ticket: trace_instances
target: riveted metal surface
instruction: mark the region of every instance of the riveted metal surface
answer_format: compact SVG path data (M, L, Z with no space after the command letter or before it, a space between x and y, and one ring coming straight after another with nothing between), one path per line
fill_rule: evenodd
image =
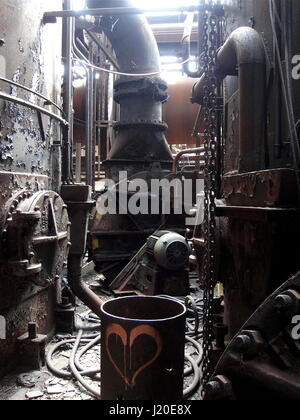
M300 277L299 273L285 283L268 298L255 312L232 341L226 350L217 367L213 377L206 391L206 400L213 400L273 400L300 400L300 384L299 380L300 370L300 349L299 342L293 334L293 317L299 314L299 297ZM278 309L276 302L279 296L286 293L292 293L296 304L291 312L287 312ZM230 383L230 392L224 394L224 387L213 387L214 381L218 382L220 377L226 378L226 384Z

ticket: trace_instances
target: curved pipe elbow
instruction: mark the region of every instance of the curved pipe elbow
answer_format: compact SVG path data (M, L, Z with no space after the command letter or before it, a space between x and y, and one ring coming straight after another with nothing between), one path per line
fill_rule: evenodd
M255 64L265 65L266 60L264 44L260 35L257 31L249 27L241 27L232 32L232 33L218 53L217 58L217 72L223 77L237 74L237 69L244 65L248 64L257 65Z
M238 76L239 82L239 153L237 167L234 169L241 173L251 172L265 168L265 155L264 146L266 120L265 116L266 100L266 57L264 45L262 38L257 31L248 27L241 27L233 32L219 51L217 55L216 70L216 76L221 81L227 76ZM194 88L192 101L201 104L203 103L204 94L206 83L206 77L204 74Z
M259 33L255 30L249 27L241 27L232 32L232 33L220 49L217 55L216 70L216 75L221 82L226 76L237 76L244 65L256 67L260 69L266 65L266 56L263 41ZM196 103L203 104L203 99L205 83L205 75L203 75L194 87L192 97L192 102Z
M105 33L111 44L115 53L119 68L121 73L129 73L136 76L130 77L122 75L114 85L115 90L114 99L120 106L119 124L115 126L117 133L115 141L111 149L106 162L117 164L122 161L148 162L167 162L165 166L170 166L172 155L163 132L165 127L162 121L162 103L168 99L167 84L160 77L161 68L160 63L160 55L157 43L152 30L145 16L141 15L128 15L115 18L103 18L100 27ZM101 6L109 4L115 7L132 6L131 0L89 0L88 4L93 7L97 7L101 1ZM144 147L139 146L143 141Z
M148 22L144 15L125 15L114 19L108 18L103 19L102 29L112 44L116 55L120 71L126 73L142 74L160 72L160 56L157 44L154 35ZM92 8L103 7L133 7L132 0L88 0L88 6Z

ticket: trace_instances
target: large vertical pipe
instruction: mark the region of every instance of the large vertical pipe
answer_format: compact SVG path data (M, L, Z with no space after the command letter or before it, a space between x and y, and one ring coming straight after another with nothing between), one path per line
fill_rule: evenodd
M239 115L240 127L239 157L238 172L243 173L261 170L265 165L264 159L265 157L265 111L266 107L265 103L266 99L266 58L263 40L261 36L254 29L247 27L241 27L234 31L229 37L218 53L217 58L217 74L221 80L228 76L239 76L239 81L240 111ZM203 100L205 83L205 76L203 76L195 86L193 93L193 102L202 104Z
M93 184L93 135L94 107L93 105L94 101L93 94L94 80L93 82L94 74L93 69L89 68L87 70L87 78L86 101L86 185L92 186Z
M109 154L106 166L110 175L116 174L120 170L125 169L131 175L151 166L152 162L161 162L162 166L172 169L172 156L164 134L165 126L162 121L162 104L167 98L167 85L160 77L160 57L158 47L152 31L145 17L141 15L129 15L116 18L102 18L101 27L111 42L117 58L119 68L122 73L140 74L142 76L132 77L120 77L115 84L115 99L120 105L120 120L115 127L116 133L116 139ZM92 0L88 2L90 7L131 6L131 1L126 0L110 1Z
M103 164L107 178L119 183L120 172L126 172L128 179L133 178L142 172L148 174L147 179L161 177L165 170L171 172L173 159L164 133L166 126L162 120L162 103L168 99L167 84L160 77L160 56L156 41L147 19L142 15L102 17L97 23L100 32L104 32L114 49L119 69L122 74L114 84L114 99L120 105L119 109L118 122L114 125L115 133L111 149L106 160ZM127 262L147 238L146 230L150 229L155 231L161 223L161 215L142 216L143 220L137 221L131 214L107 214L97 220L91 230L91 235L96 238L95 245L99 244L94 253L96 266L100 270L110 260L116 261L120 267ZM130 6L131 2L127 0L108 1L90 0L87 5L94 7ZM127 231L128 229L136 233L131 239L109 235L113 231ZM106 232L106 238L99 240L98 231ZM123 213L127 206L127 202L123 207L119 213Z
M63 183L70 183L72 172L72 150L73 140L72 131L73 123L73 92L72 81L73 83L72 74L72 48L74 25L74 18L63 18L63 30L62 37L63 43L62 48L62 52L64 59L64 68L63 95L63 107L66 118L69 124L69 127L65 127L63 133L63 142L62 165L62 178ZM64 10L70 10L72 5L70 0L64 0L63 6Z

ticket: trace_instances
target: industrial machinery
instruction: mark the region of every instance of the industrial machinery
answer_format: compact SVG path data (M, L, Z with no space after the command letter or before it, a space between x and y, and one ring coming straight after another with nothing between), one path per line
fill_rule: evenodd
M188 265L191 252L188 242L180 235L173 232L163 231L158 231L149 237L146 243L128 265L127 265L108 287L118 293L137 290L146 295L158 295L160 294L172 296L185 296L189 294L189 274Z
M299 49L299 27L296 20L299 15L299 1L261 1L227 1L222 5L210 1L204 8L201 25L203 41L201 60L203 74L194 86L192 101L204 105L204 117L206 121L205 140L206 155L205 160L205 221L194 242L204 288L204 345L203 384L209 383L206 394L207 400L218 395L217 388L232 389L230 381L237 392L236 399L270 398L272 391L274 399L281 392L282 397L300 397L295 385L299 360L299 353L295 342L289 343L284 336L291 320L276 311L272 302L276 296L268 297L290 277L299 271L299 133L298 129L299 111L299 83L291 66ZM214 368L213 357L214 344L211 338L217 326L213 309L214 288L217 282L224 283L224 323L228 328L227 343L238 334L229 346L216 371L217 378L209 382ZM286 298L292 300L299 291L293 282L293 287L285 287L281 290L291 289L292 296ZM251 355L252 344L260 348ZM295 359L292 363L289 357L290 351ZM253 315L266 298L266 303ZM292 364L281 368L289 360Z
M67 51L66 43L62 46L62 25L46 25L43 20L44 13L50 9L47 1L31 1L23 0L15 4L5 0L1 5L0 82L1 141L0 146L0 268L1 272L0 291L1 338L0 343L0 377L17 364L32 369L40 368L44 362L45 344L52 336L56 328L56 314L72 308L70 289L84 300L90 296L99 308L101 302L81 284L81 259L85 251L88 211L91 204L89 187L71 185L70 164L70 145L71 121L68 109L66 77L64 83L64 102L61 106L62 87L61 70L61 58ZM64 279L68 260L72 274L69 286L65 285ZM61 1L53 1L51 7L61 8ZM73 236L75 223L78 237ZM69 228L73 221L73 230Z
M299 337L299 311L300 307L299 280L299 273L271 295L253 314L230 344L218 364L216 371L206 387L205 399L210 400L299 400L300 387L299 382Z
M1 5L0 92L1 132L0 151L0 182L1 186L0 207L0 267L1 271L0 292L0 312L3 327L1 332L0 349L0 376L14 366L19 355L21 344L25 348L32 345L27 334L27 340L20 339L28 329L28 323L39 325L31 338L38 338L35 348L44 344L46 338L52 334L55 328L55 304L61 300L60 278L67 259L69 236L69 219L66 206L59 194L61 181L61 133L68 125L60 104L61 84L59 74L61 51L61 27L55 28L41 26L43 13L50 8L46 1L37 1L29 2L23 0L15 4L4 0ZM32 351L32 364L37 367L40 361L36 351ZM56 0L53 4L59 7L60 2Z
M108 289L119 295L130 294L186 296L189 292L190 265L197 271L201 314L197 313L197 335L203 345L202 394L206 400L289 399L299 399L299 337L300 309L299 256L300 148L299 144L300 98L300 0L200 0L198 5L181 7L183 21L181 60L182 70L189 77L170 90L174 103L165 108L166 119L173 120L168 144L162 110L169 96L167 83L162 79L158 46L146 17L127 0L86 0L84 11L73 10L71 0L49 2L38 0L20 0L15 4L2 0L0 37L0 377L19 363L33 370L44 363L45 345L60 324L73 332L76 296L99 317L102 300L82 280L82 267L85 257L92 261ZM190 181L191 200L176 207L176 200L183 185ZM119 335L124 347L131 334L116 330L109 335L108 353L114 352L112 335ZM115 211L101 213L100 209L109 202L109 194L116 194ZM156 211L136 212L129 205L134 201L136 210L142 202L151 208L154 199ZM191 86L192 111L181 100L187 86ZM188 64L196 53L196 68L192 71ZM185 112L196 120L189 134L190 121ZM160 184L155 194L151 188L154 180ZM192 215L197 222L195 226L186 219ZM185 144L187 148L177 150L171 147ZM183 164L183 156L194 156ZM167 194L166 184L174 187ZM203 316L203 331L198 331ZM199 192L199 180L205 186Z
M133 15L100 19L94 32L103 32L111 42L119 66L120 76L114 85L114 98L119 106L119 120L114 124L115 136L106 160L103 164L106 178L115 181L118 185L118 205L122 200L121 191L122 185L132 179L144 179L150 187L152 179L163 180L172 174L172 155L164 134L167 127L162 120L162 104L168 99L167 84L159 77L160 71L159 53L155 39L144 16ZM127 208L127 201L115 215L107 214L103 216L96 214L90 230L90 236L93 259L99 272L103 272L112 278L130 261L133 256L144 243L149 235L156 231L158 227L181 233L185 230L183 217L176 216L173 211L166 218L164 214L134 215ZM106 6L104 1L89 1L89 7ZM115 1L114 6L128 6L131 2L121 1ZM120 173L126 173L126 181L120 180ZM126 78L126 73L138 74L136 77ZM163 189L156 199L163 201Z

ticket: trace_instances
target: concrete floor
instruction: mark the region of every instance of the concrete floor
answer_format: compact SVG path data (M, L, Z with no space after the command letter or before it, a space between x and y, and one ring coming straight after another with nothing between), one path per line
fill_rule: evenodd
M0 400L95 400L96 398L89 394L77 381L73 380L57 378L44 366L41 371L23 372L19 370L7 376L0 381ZM81 361L82 365L87 369L94 368L100 366L100 346L98 345L88 351ZM56 368L63 370L68 367L69 358L72 347L67 346L54 356L53 360ZM96 292L104 299L109 299L108 295L103 295L97 285L99 284L97 280L98 276L95 272L90 273L88 272L84 279L89 285ZM78 301L77 316L77 320L80 321L83 315L89 312L87 308ZM47 349L48 351L53 344L71 337L67 335L60 335L54 337ZM97 381L87 380L96 389L100 391L100 383ZM197 400L201 399L199 389L190 400ZM185 388L191 383L192 378L190 377L185 379ZM194 349L191 347L186 347L189 354L193 355Z

